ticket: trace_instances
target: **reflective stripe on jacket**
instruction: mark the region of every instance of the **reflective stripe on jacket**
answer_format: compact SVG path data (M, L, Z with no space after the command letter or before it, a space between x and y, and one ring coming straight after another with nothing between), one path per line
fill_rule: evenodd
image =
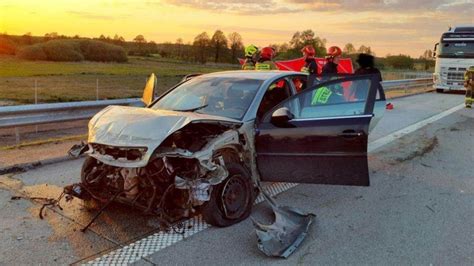
M326 104L328 101L333 92L326 87L322 87L320 88L314 92L311 103L311 105L324 104Z
M255 65L254 65L251 63L247 63L243 65L242 68L244 70L255 70Z
M246 58L245 61L242 66L242 70L255 70L255 62L250 58Z
M263 61L265 62L260 62L256 63L255 68L257 70L276 70L278 69L276 65L273 61Z
M469 85L472 90L474 87L474 66L472 66L465 72L464 77L464 84L467 90L468 89Z

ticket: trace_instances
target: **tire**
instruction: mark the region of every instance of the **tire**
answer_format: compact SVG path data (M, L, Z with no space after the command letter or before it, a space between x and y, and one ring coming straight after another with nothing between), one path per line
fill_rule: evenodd
M222 227L230 226L246 219L250 215L254 200L255 200L255 192L250 175L246 168L239 164L234 162L229 162L225 164L230 175L223 182L213 187L209 201L202 206L201 212L205 221L213 226Z
M81 171L81 182L84 186L88 186L89 188L90 184L86 178L89 173L93 168L94 166L98 165L98 161L95 158L88 156L85 160L82 166ZM96 211L94 210L98 210L104 205L101 202L93 198L92 198L88 200L82 200L83 202L83 207L87 210Z
M89 186L91 185L86 178L89 173L93 170L93 167L97 166L99 163L95 158L88 156L83 163L81 170L81 181L84 185Z
M444 93L444 89L436 89L436 92L439 93Z

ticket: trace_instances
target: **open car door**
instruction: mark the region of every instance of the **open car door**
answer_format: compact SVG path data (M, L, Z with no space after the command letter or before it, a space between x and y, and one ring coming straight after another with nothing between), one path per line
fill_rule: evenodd
M374 115L374 108L376 97L382 96L385 101L382 87L374 76L351 76L340 79L324 82L303 91L291 97L270 110L257 125L256 138L257 165L261 175L262 181L279 181L301 183L369 186L369 177L367 155L368 136L370 123Z

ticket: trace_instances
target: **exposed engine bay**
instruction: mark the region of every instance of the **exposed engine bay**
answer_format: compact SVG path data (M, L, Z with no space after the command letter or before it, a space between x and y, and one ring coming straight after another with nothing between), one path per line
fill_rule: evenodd
M76 149L89 155L84 163L81 174L81 183L73 185L69 190L71 195L87 201L93 201L102 205L111 200L134 207L146 213L158 215L169 223L191 216L196 212L198 207L209 201L213 187L223 182L229 175L226 165L226 161L239 159L232 158L221 152L228 148L240 145L238 131L216 123L193 123L175 132L166 138L153 154L145 167L122 167L118 165L142 159L147 147L118 147L90 142L87 147L79 146L71 150L72 155ZM112 166L109 161L114 161Z

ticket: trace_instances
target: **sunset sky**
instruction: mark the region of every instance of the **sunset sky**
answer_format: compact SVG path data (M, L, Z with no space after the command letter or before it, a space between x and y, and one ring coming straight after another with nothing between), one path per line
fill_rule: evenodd
M427 49L432 49L443 31L447 30L450 25L467 24L474 24L474 0L427 1L423 0L338 0L334 1L280 0L241 1L223 0L202 1L184 0L145 1L125 0L0 0L0 32L20 35L30 31L33 35L43 35L48 32L55 32L66 35L78 35L88 37L97 37L102 34L112 36L116 34L122 35L126 40L131 40L138 34L143 34L147 40L158 42L173 41L180 37L186 42L191 41L199 32L207 31L210 36L217 29L221 29L227 34L236 31L241 34L246 44L253 43L261 46L266 44L288 42L295 31L311 29L319 36L327 39L329 45L343 45L350 42L357 47L363 44L370 46L380 56L403 53L418 57Z

